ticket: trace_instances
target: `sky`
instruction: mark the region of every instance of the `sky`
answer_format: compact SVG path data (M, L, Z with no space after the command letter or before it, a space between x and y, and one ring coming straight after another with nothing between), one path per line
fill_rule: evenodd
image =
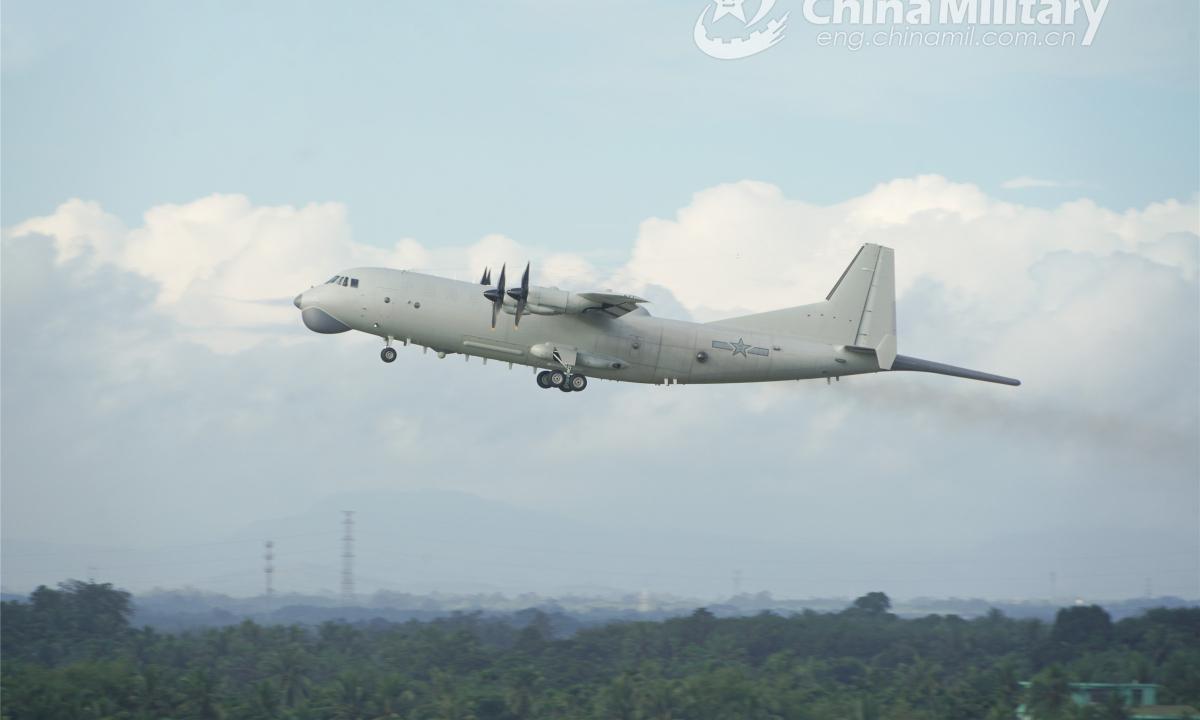
M742 22L687 3L322 4L6 3L0 11L3 73L0 160L2 247L2 527L5 540L147 548L215 540L276 517L303 516L336 492L454 490L600 527L717 535L806 547L940 548L1025 538L1027 556L1078 557L1081 539L1154 535L1143 553L1170 562L1087 585L1093 596L1138 596L1149 579L1161 593L1200 597L1200 296L1198 292L1200 57L1196 3L1109 1L1090 46L860 47L825 45L798 1L778 0L767 18L787 18L784 39L755 56L721 61L699 51L692 34L699 15L709 36L748 36ZM290 298L348 266L381 265L474 279L486 264L534 262L534 282L642 293L652 314L702 322L821 299L863 241L896 248L899 352L1023 379L1020 389L907 373L756 386L662 388L596 383L579 396L537 392L530 373L434 359L411 348L386 367L373 337L315 336L302 326ZM952 582L911 588L912 596L973 591ZM942 29L935 0L929 30Z

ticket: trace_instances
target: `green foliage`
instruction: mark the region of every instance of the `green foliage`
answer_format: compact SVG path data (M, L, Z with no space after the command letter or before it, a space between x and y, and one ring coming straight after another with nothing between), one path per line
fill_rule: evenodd
M1109 645L1115 630L1109 614L1098 605L1067 607L1059 610L1051 634L1051 641L1074 648L1099 649Z
M1058 720L1069 717L1075 706L1071 696L1070 680L1064 668L1055 662L1032 679L1028 694L1027 705L1033 720Z
M891 606L890 600L886 594L881 592L870 592L865 595L855 600L853 606L858 609L870 615L883 615Z
M33 592L28 603L13 601L0 603L3 631L0 635L0 653L6 660L19 659L44 665L54 665L80 658L100 656L115 647L114 642L123 637L129 627L128 618L133 612L129 593L113 589L110 584L97 584L72 580L62 584L55 590L42 586Z
M993 613L971 620L937 615L908 621L890 615L887 595L871 592L843 613L718 618L705 609L663 622L613 623L556 639L548 616L534 611L520 616L530 623L524 627L463 613L429 623L325 623L312 632L300 627L264 626L248 621L236 626L175 635L128 627L129 597L107 586L70 582L57 590L39 589L29 603L4 603L1 715L5 720L112 718L347 720L530 720L534 718L606 718L629 720L720 718L827 720L1011 720L1022 701L1036 718L1127 718L1119 702L1079 709L1070 698L1069 681L1126 682L1132 678L1159 683L1162 702L1200 705L1200 611L1157 610L1117 623L1087 607L1065 610L1052 626ZM1017 680L1032 676L1032 685L1023 693Z

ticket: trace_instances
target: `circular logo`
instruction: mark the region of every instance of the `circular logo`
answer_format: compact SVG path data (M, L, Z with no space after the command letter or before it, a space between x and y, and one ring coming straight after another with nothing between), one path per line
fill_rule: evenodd
M789 13L785 13L782 17L767 21L764 26L756 30L752 29L760 23L775 4L775 0L760 0L758 8L751 20L747 22L743 6L746 0L711 0L715 7L709 27L715 29L717 22L728 15L743 23L738 35L727 39L719 35L710 38L704 21L710 6L706 5L697 20L694 29L694 37L697 47L708 56L719 59L728 60L744 58L761 52L781 41ZM731 21L725 21L731 32L736 26ZM740 34L750 29L749 37L743 38Z

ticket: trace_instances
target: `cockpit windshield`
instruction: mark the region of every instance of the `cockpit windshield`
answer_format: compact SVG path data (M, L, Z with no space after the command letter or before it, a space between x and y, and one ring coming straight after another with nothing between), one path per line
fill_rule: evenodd
M341 278L341 276L335 276L325 284L338 283Z

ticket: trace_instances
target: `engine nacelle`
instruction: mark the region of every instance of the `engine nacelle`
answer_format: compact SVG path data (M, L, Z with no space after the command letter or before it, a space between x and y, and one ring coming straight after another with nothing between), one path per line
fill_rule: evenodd
M581 313L586 309L596 307L596 303L585 299L574 293L553 287L530 286L525 312L536 315L555 315L573 313ZM516 313L516 300L512 295L517 291L513 288L504 299L503 311L511 315Z

